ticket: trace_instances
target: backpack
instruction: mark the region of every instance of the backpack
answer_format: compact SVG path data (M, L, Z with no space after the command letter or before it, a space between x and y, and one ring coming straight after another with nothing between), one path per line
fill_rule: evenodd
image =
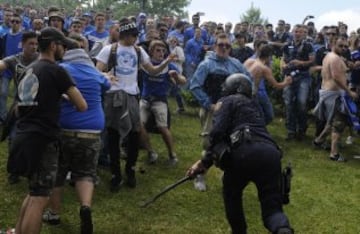
M107 71L108 73L111 69L116 67L117 63L117 58L116 54L117 54L118 43L116 42L111 44L111 48L110 53L107 64ZM141 51L139 47L138 46L134 46L134 48L136 51L137 56L138 60L138 69L140 69L140 65ZM116 73L115 69L114 68L113 73L114 77Z

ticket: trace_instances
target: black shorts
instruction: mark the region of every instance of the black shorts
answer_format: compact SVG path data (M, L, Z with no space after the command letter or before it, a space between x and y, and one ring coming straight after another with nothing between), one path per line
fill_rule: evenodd
M51 191L54 186L58 166L59 152L59 142L53 139L51 139L38 133L22 133L16 135L11 146L9 160L11 160L8 165L12 164L12 168L8 168L9 172L18 175L27 177L29 180L29 194L32 196L49 196Z

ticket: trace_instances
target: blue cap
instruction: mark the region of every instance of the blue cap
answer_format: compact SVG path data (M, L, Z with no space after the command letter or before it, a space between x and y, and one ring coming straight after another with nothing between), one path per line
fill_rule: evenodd
M92 16L92 14L88 12L86 12L82 14L84 15L83 16L93 17Z

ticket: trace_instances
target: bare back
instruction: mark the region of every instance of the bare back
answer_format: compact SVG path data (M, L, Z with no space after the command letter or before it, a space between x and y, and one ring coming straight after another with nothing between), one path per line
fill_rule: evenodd
M255 90L257 91L260 82L264 77L264 71L266 68L266 66L260 61L256 59L247 59L244 64L245 67L252 76L253 80L254 78Z
M322 84L321 88L325 90L332 90L334 91L343 89L347 86L346 81L346 70L347 70L346 66L344 62L341 58L340 56L333 52L329 52L324 58L321 72L322 78Z

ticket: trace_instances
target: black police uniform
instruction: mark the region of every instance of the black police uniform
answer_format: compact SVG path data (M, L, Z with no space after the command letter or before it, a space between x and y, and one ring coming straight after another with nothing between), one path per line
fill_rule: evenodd
M225 142L230 146L230 153L224 155L219 163L224 172L223 181L223 195L225 206L227 219L232 229L232 233L246 233L246 225L242 202L242 197L243 191L249 182L254 182L258 190L258 194L261 205L262 217L265 227L273 233L277 233L280 228L291 230L289 222L282 209L282 198L280 185L281 171L281 153L273 140L267 131L259 108L256 102L252 99L240 93L236 93L225 97L219 100L222 104L219 110L215 112L213 125L213 129L210 133L210 146L207 151L207 153L202 160L203 165L208 168L213 164L215 148Z

